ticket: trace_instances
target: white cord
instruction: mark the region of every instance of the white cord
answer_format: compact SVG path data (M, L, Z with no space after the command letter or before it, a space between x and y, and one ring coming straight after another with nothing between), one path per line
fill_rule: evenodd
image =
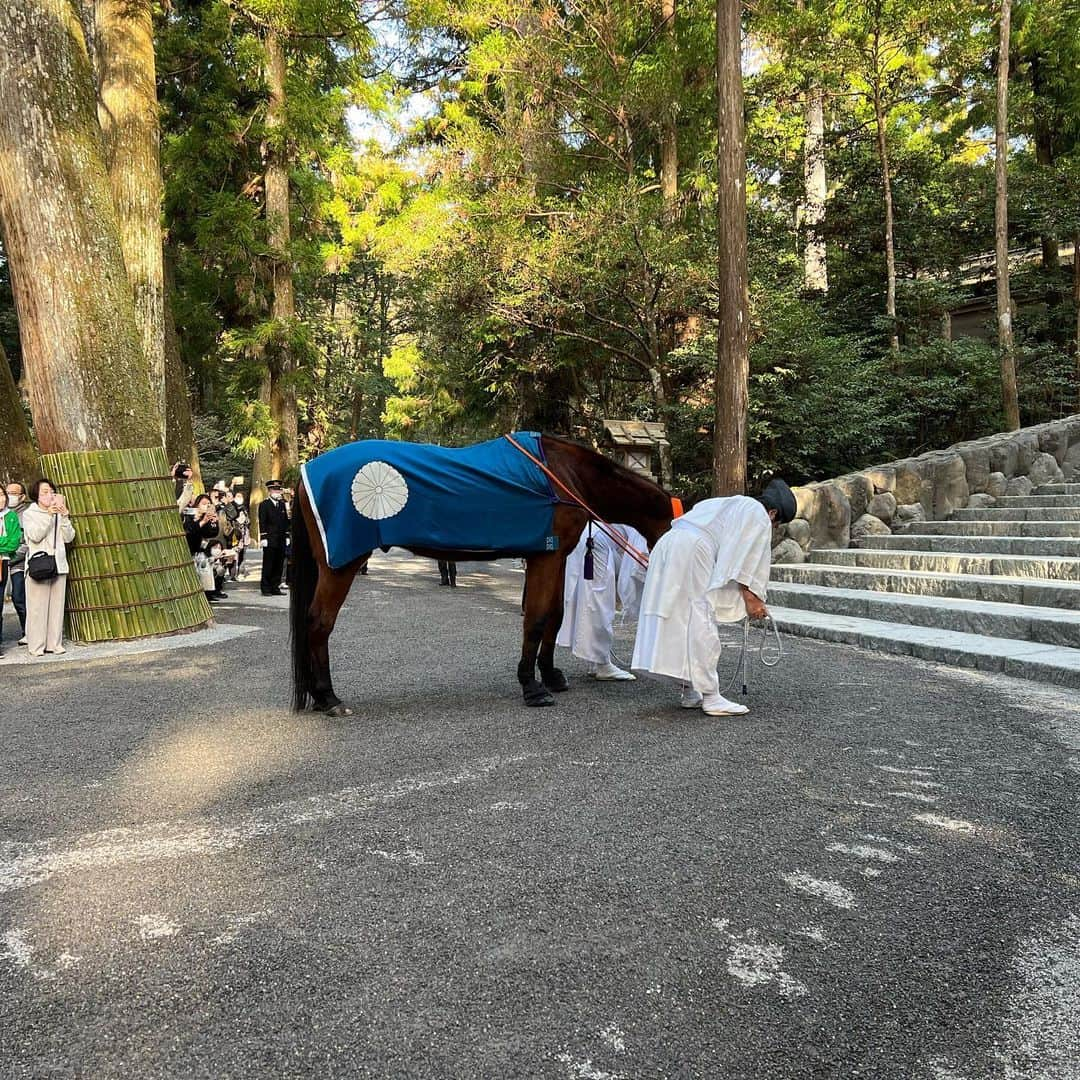
M768 668L777 667L783 656L783 647L778 628L771 615L767 615L761 624L762 633L758 649L758 656L763 666ZM742 620L743 638L739 659L731 679L722 693L725 697L732 689L741 673L743 677L742 686L742 695L747 696L749 692L749 669L748 660L750 652L750 621L747 617ZM766 652L771 625L774 642L767 656Z

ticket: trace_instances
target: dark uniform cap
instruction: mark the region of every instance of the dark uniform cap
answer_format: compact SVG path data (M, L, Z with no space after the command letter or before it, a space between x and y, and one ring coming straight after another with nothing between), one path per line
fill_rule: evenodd
M266 483L266 490L278 490L282 489L282 484L280 480L272 479Z

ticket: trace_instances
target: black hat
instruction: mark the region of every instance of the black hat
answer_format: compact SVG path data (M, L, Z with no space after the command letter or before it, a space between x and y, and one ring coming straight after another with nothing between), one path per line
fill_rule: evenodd
M276 479L272 479L266 482L266 490L282 490L282 484L280 480Z
M797 503L794 495L787 483L779 478L774 478L765 488L760 499L767 510L776 510L778 523L787 523L795 518L797 511Z

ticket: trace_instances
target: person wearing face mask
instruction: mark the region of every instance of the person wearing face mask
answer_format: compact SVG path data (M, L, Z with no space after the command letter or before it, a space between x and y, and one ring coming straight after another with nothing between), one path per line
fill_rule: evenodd
M63 625L68 567L66 548L76 537L64 498L48 479L40 479L30 487L31 504L23 515L23 526L28 543L27 570L27 620L26 633L29 655L37 657L48 652L61 654L66 651L63 646ZM52 557L55 562L55 575L45 581L34 578L34 558L39 554Z
M225 524L221 532L230 549L235 551L236 557L230 572L231 579L236 581L240 574L250 538L250 519L246 509L243 491L235 491L223 507L223 513Z
M10 560L9 569L9 580L12 603L19 621L21 634L18 645L26 645L26 609L25 567L28 544L24 532L21 543ZM21 525L23 515L29 504L26 499L24 486L21 482L12 481L7 484L6 493L8 510L13 510L18 517Z
M260 587L262 595L284 595L281 585L284 568L289 526L288 512L283 500L282 483L278 480L269 480L266 486L268 498L261 502L258 509L260 540L263 557Z
M8 498L5 493L0 509L0 640L2 640L2 609L11 565L23 541L22 527L19 516L14 509L10 507Z

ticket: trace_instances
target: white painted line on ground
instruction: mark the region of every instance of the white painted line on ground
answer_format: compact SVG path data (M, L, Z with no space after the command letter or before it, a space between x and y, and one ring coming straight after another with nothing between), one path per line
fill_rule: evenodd
M877 769L893 774L907 776L913 776L920 777L927 774L933 774L936 770L932 768L920 767L899 767L883 765L877 765Z
M839 853L866 860L890 863L898 862L898 856L891 852L881 848L865 844L851 845L836 842L826 845L826 850L833 853Z
M620 1053L625 1051L625 1033L613 1022L607 1025L603 1030L599 1032L599 1037L610 1045L615 1051Z
M840 909L850 909L856 906L855 894L835 881L816 879L801 870L796 872L782 875L782 879L793 889L815 898L822 899Z
M140 938L144 941L148 941L168 937L176 936L180 930L180 926L172 922L159 913L151 913L138 916L133 920L138 928Z
M913 855L921 854L922 849L917 846L896 840L892 838L875 834L861 834L861 839L878 844L886 844Z
M227 852L257 838L276 834L296 826L329 821L358 814L379 805L432 790L479 782L502 767L543 756L535 753L504 757L481 759L457 771L447 771L424 777L409 777L273 804L230 819L206 818L153 823L86 834L65 845L55 839L32 843L0 843L0 894L43 883L60 874L111 868L120 865Z
M788 999L804 996L808 993L807 986L781 969L785 953L783 946L768 942L759 941L755 929L738 936L732 936L727 968L729 974L744 986L752 988L775 984L781 996Z
M913 814L915 820L949 831L965 834L974 834L978 830L973 823L960 819L956 819L929 813Z
M894 790L886 793L888 796L907 800L927 805L935 805L938 798L920 793L900 790Z
M594 1067L591 1059L577 1061L565 1052L557 1055L555 1059L566 1067L567 1075L574 1080L625 1080L622 1074L606 1072Z

